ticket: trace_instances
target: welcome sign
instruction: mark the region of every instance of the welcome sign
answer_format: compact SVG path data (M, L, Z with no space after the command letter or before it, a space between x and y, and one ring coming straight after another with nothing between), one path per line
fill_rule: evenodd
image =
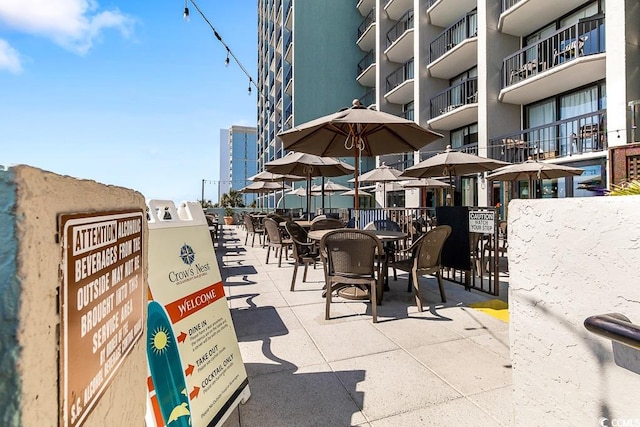
M147 331L147 345L149 376L148 384L149 400L147 419L147 426L197 426L221 425L235 407L250 397L246 372L240 353L206 220L199 203L183 203L178 212L171 201L149 201L149 293ZM163 220L165 211L169 212L171 219Z

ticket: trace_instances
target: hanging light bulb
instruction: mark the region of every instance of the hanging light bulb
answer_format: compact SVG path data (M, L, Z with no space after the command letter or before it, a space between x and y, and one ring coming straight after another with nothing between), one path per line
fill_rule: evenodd
M187 0L185 0L185 5L184 9L183 18L185 22L189 22L190 20L189 14L189 10L187 6Z
M227 48L227 54L225 60L225 66L227 66L228 68L230 61L229 55L229 51Z
M250 79L249 77L248 95L251 95L252 91L251 85L252 81L251 77Z

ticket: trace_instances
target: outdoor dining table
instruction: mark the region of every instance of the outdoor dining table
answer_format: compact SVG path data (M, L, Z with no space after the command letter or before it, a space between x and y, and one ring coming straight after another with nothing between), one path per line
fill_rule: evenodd
M378 230L366 230L367 232L376 236L382 243L403 240L408 236L406 233L398 231ZM338 295L346 299L357 300L369 299L369 293L356 286L349 286L338 291ZM335 230L313 230L308 233L309 240L320 241L324 235ZM388 258L384 256L384 265L383 267L384 275L388 275ZM384 290L382 289L379 293L379 302L383 301L382 300Z
M297 219L293 221L302 227L302 228L309 229L311 226L311 221L305 220L297 220ZM281 227L285 227L286 223L287 222L280 222L279 225Z

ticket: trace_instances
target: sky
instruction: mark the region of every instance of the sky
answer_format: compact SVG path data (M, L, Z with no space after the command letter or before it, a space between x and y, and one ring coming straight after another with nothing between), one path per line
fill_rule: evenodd
M203 187L206 199L216 201L219 176L219 131L233 125L256 126L256 89L248 94L249 78L233 60L225 67L226 49L215 37L211 29L189 0L190 20L186 23L183 18L185 3L179 0L154 2L123 0L0 0L0 165L25 164L60 174L133 189L140 192L147 198L179 201L200 199ZM257 1L196 0L196 3L253 79L257 79Z

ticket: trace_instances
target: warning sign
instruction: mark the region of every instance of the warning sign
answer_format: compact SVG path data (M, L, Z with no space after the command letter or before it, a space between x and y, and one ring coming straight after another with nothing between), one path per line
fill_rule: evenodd
M143 212L138 210L125 212L113 212L66 215L60 216L63 248L61 303L62 323L61 347L62 407L62 426L78 426L82 424L120 367L125 357L142 335L144 298L142 234Z
M469 211L469 232L479 233L486 234L494 234L495 230L495 211L481 210L483 211Z

